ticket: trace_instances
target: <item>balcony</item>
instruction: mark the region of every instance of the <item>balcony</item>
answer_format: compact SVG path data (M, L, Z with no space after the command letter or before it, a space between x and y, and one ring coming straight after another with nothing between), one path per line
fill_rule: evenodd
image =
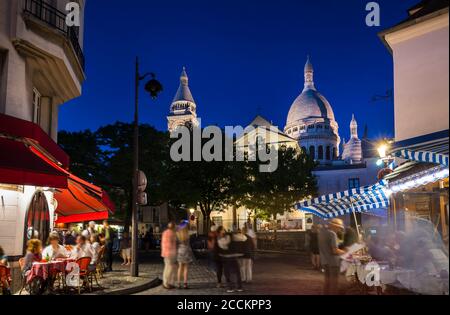
M25 5L24 12L25 16L30 16L44 23L64 36L70 44L79 62L81 67L84 72L85 64L85 58L81 47L79 41L78 35L79 29L76 27L68 27L66 23L66 14L60 11L56 8L48 4L41 0L25 0Z

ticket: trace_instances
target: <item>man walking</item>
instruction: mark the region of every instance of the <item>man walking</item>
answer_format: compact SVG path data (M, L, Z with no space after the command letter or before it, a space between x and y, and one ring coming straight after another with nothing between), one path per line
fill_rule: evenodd
M167 229L163 232L161 240L161 255L164 259L163 285L164 289L174 289L175 280L175 276L177 268L177 257L176 240L175 225L172 221L167 225Z
M105 237L105 258L106 266L105 271L107 272L111 272L112 270L113 258L113 245L114 237L113 233L114 233L107 220L103 220L103 233Z
M340 255L343 255L346 251L339 249L337 233L344 231L345 227L343 221L340 219L332 219L326 228L322 228L319 232L319 244L320 258L325 272L324 295L338 295L339 286L340 260Z

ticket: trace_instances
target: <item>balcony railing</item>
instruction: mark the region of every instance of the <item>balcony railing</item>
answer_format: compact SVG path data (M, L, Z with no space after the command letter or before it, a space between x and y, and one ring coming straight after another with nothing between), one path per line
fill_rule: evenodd
M85 58L81 47L79 42L78 35L79 27L69 27L66 23L66 14L60 11L56 8L41 0L26 0L25 5L24 12L36 18L57 30L61 32L68 39L71 44L83 70L85 66Z

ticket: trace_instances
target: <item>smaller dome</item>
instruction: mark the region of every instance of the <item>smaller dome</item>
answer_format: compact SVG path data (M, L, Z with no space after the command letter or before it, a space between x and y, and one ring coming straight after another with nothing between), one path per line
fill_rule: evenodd
M188 83L189 83L189 79L186 72L186 68L184 66L181 74L180 77L180 85L176 94L172 102L173 103L183 101L192 102L190 103L195 103L191 92Z

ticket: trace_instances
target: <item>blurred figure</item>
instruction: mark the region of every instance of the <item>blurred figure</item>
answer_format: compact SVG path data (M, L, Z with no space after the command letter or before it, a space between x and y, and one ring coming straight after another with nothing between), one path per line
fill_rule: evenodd
M308 248L310 252L312 265L314 270L320 270L321 266L320 259L319 242L318 238L320 228L316 225L313 225L309 231L308 236Z
M235 291L235 287L233 283L233 278L235 278L235 282L238 292L243 292L242 283L240 268L238 262L238 258L244 256L236 250L238 240L232 240L232 235L224 233L226 231L222 229L219 234L217 244L218 242L219 253L224 265L224 270L228 288L226 293L232 293Z
M66 231L64 235L64 239L63 244L65 245L69 245L71 246L76 245L76 240L75 238L70 231Z
M112 270L113 258L113 249L114 233L107 220L103 220L103 233L105 237L104 239L105 241L105 261L106 267L104 271L107 272L111 272Z
M60 258L65 258L69 255L68 254L65 248L65 247L59 244L59 236L57 232L52 232L49 237L49 245L44 249L42 253L42 257L49 261L54 260Z
M167 229L163 233L161 239L161 255L164 259L163 285L164 289L171 289L175 288L175 278L177 254L177 242L175 230L175 225L172 221L167 225Z
M5 253L2 247L0 245L0 265L2 265L8 267L8 258Z
M122 262L123 267L125 264L126 266L131 265L131 243L128 232L124 232L121 240L120 241L120 247L121 255L123 259L123 264Z
M356 230L352 227L347 227L345 230L343 237L343 241L341 247L341 249L347 249L353 245L359 243L359 236Z
M94 258L94 252L92 248L91 244L88 243L86 239L83 235L79 235L81 236L78 236L76 242L77 244L74 249L72 253L71 258L75 259L76 260L82 258L87 257L91 258L91 264L93 263L92 259Z
M9 275L6 270L9 270L5 268L9 268L8 263L8 259L2 247L0 245L0 267L3 269L0 269L0 287L2 290L2 294L5 295L11 295L10 285L11 279Z
M183 224L177 232L177 253L178 271L177 276L178 284L178 288L181 289L181 278L183 275L183 284L184 282L183 288L188 290L188 272L189 266L193 261L194 258L190 243L189 242L189 232L187 224Z
M343 221L335 218L331 220L326 228L321 229L318 237L320 256L321 261L325 271L324 291L324 295L337 295L339 291L340 256L346 253L344 250L339 249L338 238L337 234L344 231L345 227Z
M222 261L219 255L218 245L217 244L217 240L219 233L223 230L222 226L217 227L213 224L209 233L208 232L208 237L207 244L210 263L212 264L215 270L217 279L217 288L222 288L223 265Z
M40 240L36 239L30 239L27 243L27 249L26 253L24 257L24 263L22 271L23 276L26 277L26 276L28 272L32 267L33 262L38 262L42 260L42 254L41 256L42 248L42 244Z
M253 279L253 264L255 247L254 246L254 242L248 234L248 230L245 226L242 231L242 235L246 238L243 250L243 255L240 259L240 263L241 277L243 282L247 283L251 283Z
M99 255L101 248L99 237L97 234L92 234L90 238L90 242L93 252L94 255L92 259L92 263L95 264L98 262Z

